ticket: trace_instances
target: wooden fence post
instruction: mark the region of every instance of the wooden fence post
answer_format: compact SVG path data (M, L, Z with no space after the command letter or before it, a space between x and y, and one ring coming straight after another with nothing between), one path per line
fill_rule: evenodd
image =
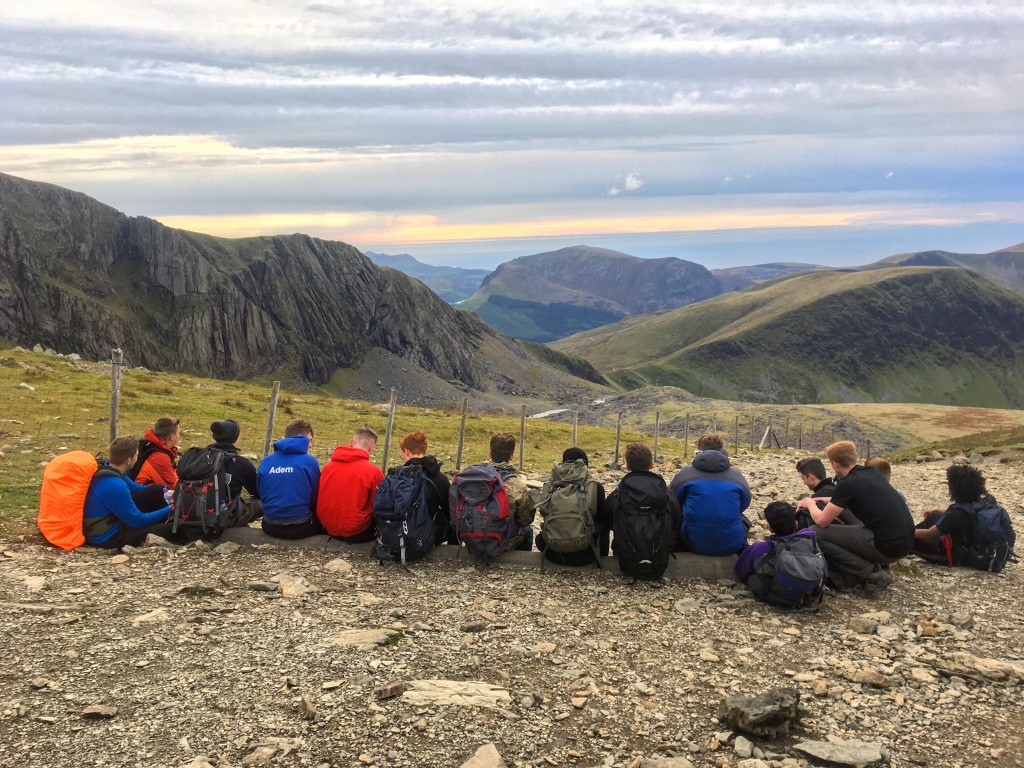
M781 446L784 450L789 448L789 440L790 420L787 415L785 424L784 441L783 445Z
M717 414L713 414L712 421L711 429L711 433L717 434L718 430L717 418Z
M798 442L798 450L802 450L802 421L798 426L797 440Z
M754 449L754 436L756 419L754 415L751 416L750 431L750 452L753 453Z
M872 457L871 446L871 440L867 438L866 443L866 458L870 459Z
M527 407L524 403L521 408L521 413L519 457L518 467L519 471L523 471L524 461L525 444L526 418Z
M578 414L578 411L573 411L572 434L572 447L577 447Z
M623 412L618 412L617 420L616 435L615 448L614 463L618 465L620 453L621 435L621 425Z
M656 462L658 461L658 447L659 439L660 417L660 411L656 411L655 416L654 436L653 443L653 455Z
M270 453L272 442L274 425L280 390L281 381L274 381L273 384L269 408L268 417L263 452L264 457Z
M689 443L690 421L690 417L687 413L685 418L684 437L684 459L688 457L689 453L688 445Z
M464 398L462 406L460 426L457 450L456 465L456 471L460 471L463 453L466 422L468 406L468 398Z
M112 350L111 412L110 421L110 436L111 442L118 437L121 387L121 368L123 364L123 351L119 348Z
M397 400L397 389L392 386L391 393L387 425L383 451L381 459L381 468L383 472L387 473L387 466L389 451Z
M739 415L735 416L734 433L734 453L738 456L739 450Z

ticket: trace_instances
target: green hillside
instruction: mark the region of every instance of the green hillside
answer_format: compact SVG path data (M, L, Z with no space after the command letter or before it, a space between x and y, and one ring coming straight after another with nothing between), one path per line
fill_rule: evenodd
M803 274L729 294L676 310L630 319L557 342L551 346L587 359L615 385L629 390L648 385L677 386L701 396L764 402L840 402L849 401L912 402L995 407L1021 407L1024 403L1020 377L1024 370L1024 298L963 269L903 267L865 271Z

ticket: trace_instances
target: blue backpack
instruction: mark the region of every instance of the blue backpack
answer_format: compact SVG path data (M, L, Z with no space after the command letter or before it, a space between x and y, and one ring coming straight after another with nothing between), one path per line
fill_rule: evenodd
M435 528L429 507L428 485L430 481L419 464L392 467L377 489L373 505L373 514L378 530L378 536L373 550L381 564L386 560L397 560L404 564L409 561L421 558L435 546Z
M961 554L960 565L993 572L1001 572L1008 562L1016 562L1014 551L1016 537L1006 510L990 497L985 497L972 504L960 505L967 510L969 521L969 534L967 538L967 549Z
M756 598L781 608L816 611L822 601L824 582L828 572L827 564L814 535L770 539L771 550L755 560L747 585Z

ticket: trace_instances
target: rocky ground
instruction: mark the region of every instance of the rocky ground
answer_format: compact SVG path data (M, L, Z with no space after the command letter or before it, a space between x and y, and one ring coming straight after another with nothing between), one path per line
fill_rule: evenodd
M821 763L796 747L805 740L856 739L866 743L863 760L901 766L1004 766L1024 764L1024 657L1021 600L1024 565L996 575L917 564L901 565L895 585L873 601L844 595L827 599L818 615L791 615L754 602L736 584L683 580L656 589L598 570L540 572L504 566L482 573L464 563L430 562L404 570L359 556L344 558L318 551L270 548L145 548L120 555L94 551L62 553L29 541L8 541L0 549L0 766L462 766L482 744L496 747L475 764L521 766L794 766ZM719 705L728 694L762 694L779 686L797 690L802 719L790 734L773 738L743 733L720 718ZM792 456L762 455L738 462L751 480L755 510L774 499L800 496ZM930 506L944 506L944 460L896 468L894 479L917 513ZM1020 464L1002 465L990 456L983 465L991 489L1011 512L1017 531L1024 531Z

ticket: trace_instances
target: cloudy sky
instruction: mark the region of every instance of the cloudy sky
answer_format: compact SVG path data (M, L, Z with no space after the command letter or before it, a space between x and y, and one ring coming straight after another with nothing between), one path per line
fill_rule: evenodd
M714 266L784 259L829 264L860 263L907 250L989 251L1024 241L1024 8L1021 2L698 3L570 2L288 2L284 0L219 0L212 2L0 0L0 171L78 189L130 214L151 216L174 226L229 236L304 232L378 251L411 253L428 262L487 267L512 257L581 242L649 257L675 255Z

